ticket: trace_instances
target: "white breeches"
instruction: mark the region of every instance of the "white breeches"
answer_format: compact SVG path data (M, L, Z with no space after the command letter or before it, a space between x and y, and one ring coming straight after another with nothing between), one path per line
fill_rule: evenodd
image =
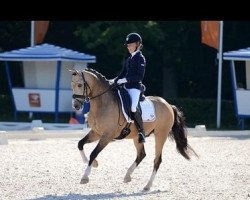
M128 92L130 96L132 102L131 106L131 110L132 112L136 112L136 108L138 104L139 100L140 94L141 91L137 89L127 89L126 87L126 89Z

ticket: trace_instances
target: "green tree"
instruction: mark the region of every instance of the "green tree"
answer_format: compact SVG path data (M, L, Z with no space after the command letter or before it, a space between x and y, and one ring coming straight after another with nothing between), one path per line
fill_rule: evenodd
M10 50L22 48L30 45L30 22L26 21L1 21L0 24L0 52L10 51ZM0 94L9 94L9 90L7 86L6 71L5 73L4 63L0 61ZM22 69L20 68L18 63L13 64L10 69L13 80L14 85L22 85Z
M105 21L101 22L89 23L88 27L85 23L79 26L75 32L75 34L79 39L85 47L85 50L94 54L97 55L97 63L95 68L109 78L114 78L118 73L121 69L122 65L124 59L127 54L127 50L124 46L125 39L127 34L131 32L138 32L143 37L143 41L144 47L143 51L147 61L146 74L144 82L147 88L147 92L151 94L160 94L161 92L161 72L161 61L159 58L161 48L158 48L161 44L164 39L164 35L159 27L157 22L150 21L130 22ZM150 85L155 87L147 87Z

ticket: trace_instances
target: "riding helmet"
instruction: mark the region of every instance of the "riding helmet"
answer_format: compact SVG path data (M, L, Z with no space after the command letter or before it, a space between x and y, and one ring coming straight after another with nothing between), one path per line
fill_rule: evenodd
M134 32L135 33L131 33L127 35L126 40L124 44L124 45L136 42L142 43L142 39L140 35L139 34Z

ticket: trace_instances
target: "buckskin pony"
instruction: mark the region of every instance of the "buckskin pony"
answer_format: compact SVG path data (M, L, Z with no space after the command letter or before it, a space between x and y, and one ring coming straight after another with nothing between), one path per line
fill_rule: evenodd
M78 146L83 161L88 164L82 177L80 183L85 184L89 182L89 177L92 167L97 167L98 163L96 159L99 153L112 141L116 138L118 138L123 129L127 125L127 121L122 112L121 105L115 91L114 85L111 80L106 79L104 76L95 70L88 68L82 71L74 70L70 70L72 74L72 80L71 85L73 92L72 107L78 110L82 107L84 102L90 102L90 108L88 118L88 124L91 129L85 137L79 141ZM168 136L174 138L178 152L186 159L189 160L191 154L198 156L188 143L184 114L175 106L170 104L161 97L155 96L148 96L145 98L152 101L155 111L155 120L153 121L143 123L146 135L147 136L153 134L155 141L155 157L153 170L149 180L144 188L145 191L149 190L153 182L162 160L162 150ZM137 151L136 159L128 169L124 178L124 182L130 182L132 173L140 163L146 155L143 143L138 143L138 135L136 126L132 123L130 127L131 133L124 138L129 139L133 139L133 141ZM83 148L85 144L93 142L99 140L96 146L91 153L89 159L86 156Z

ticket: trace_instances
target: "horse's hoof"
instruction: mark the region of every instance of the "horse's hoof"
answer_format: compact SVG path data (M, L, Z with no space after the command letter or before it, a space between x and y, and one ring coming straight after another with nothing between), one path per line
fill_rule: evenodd
M146 192L150 190L150 187L146 186L143 188L144 193L145 192Z
M95 160L92 162L92 166L95 168L99 167L98 166L98 164L97 160Z
M124 183L127 183L131 181L131 177L130 176L126 176L124 179Z
M82 178L80 182L80 184L85 184L89 182L89 178L87 176L86 178Z

